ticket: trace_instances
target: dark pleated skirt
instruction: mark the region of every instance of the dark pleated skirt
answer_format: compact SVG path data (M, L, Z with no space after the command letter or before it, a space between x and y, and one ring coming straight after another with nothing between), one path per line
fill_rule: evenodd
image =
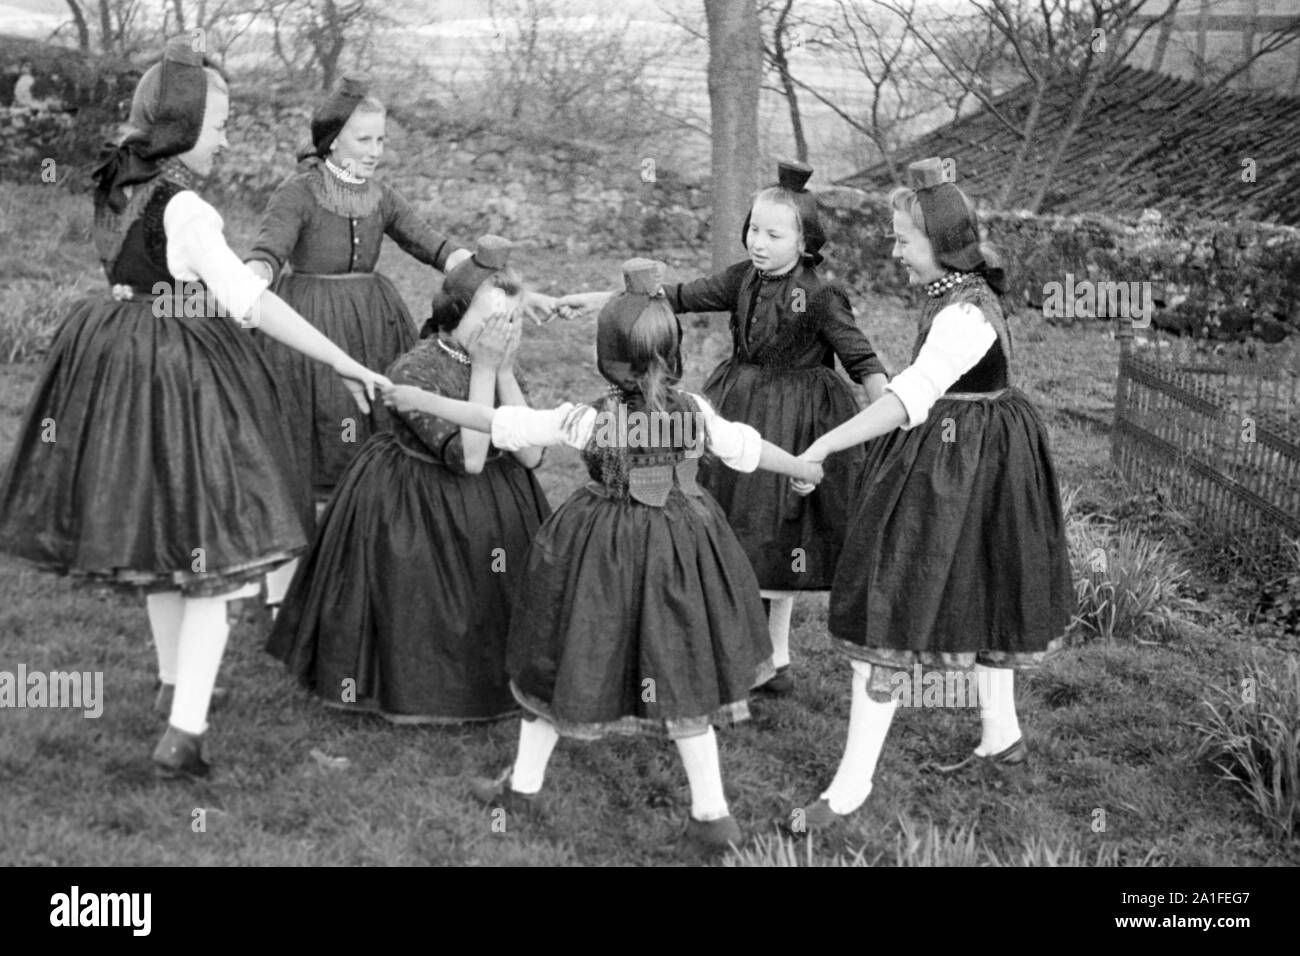
M118 302L105 294L77 302L58 333L19 432L13 455L0 481L0 549L60 573L74 573L121 585L181 590L190 595L221 594L246 585L306 548L311 512L297 503L291 490L300 485L280 407L282 395L250 333L226 318L174 318L153 316L153 299Z
M1014 387L995 398L973 400L941 399L918 428L889 434L879 456L873 458L849 529L831 595L829 627L849 655L887 667L967 667L974 663L1003 667L1032 667L1061 645L1075 605L1064 522L1046 430L1030 401Z
M373 403L370 414L363 414L340 377L332 370L267 337L260 336L266 357L288 394L286 413L293 437L293 450L311 484L310 494L319 501L327 498L354 456L373 432L383 430L388 414L380 402ZM418 339L415 325L398 291L387 277L374 272L321 276L289 273L278 278L272 290L359 363L381 374Z
M755 576L720 507L707 495L691 498L674 489L663 509L609 497L591 485L577 491L541 528L532 546L511 625L507 667L520 703L554 723L563 735L591 739L610 733L650 733L686 736L704 731L712 724L747 719L749 689L771 676L771 647Z
M551 510L533 474L509 455L489 461L480 475L464 475L404 450L390 432L373 435L347 469L324 514L315 541L295 575L266 648L328 704L377 712L401 722L489 721L517 711L506 676L506 644L513 598L520 585L531 538Z
M739 473L714 460L703 467L701 481L722 507L754 569L762 588L778 590L817 590L831 587L852 506L857 499L865 452L860 446L827 459L824 482L808 497L795 495L786 476L764 471ZM743 363L733 358L721 363L705 384L704 395L724 419L754 426L763 438L793 454L801 454L816 438L854 416L860 410L850 387L832 368L782 369Z

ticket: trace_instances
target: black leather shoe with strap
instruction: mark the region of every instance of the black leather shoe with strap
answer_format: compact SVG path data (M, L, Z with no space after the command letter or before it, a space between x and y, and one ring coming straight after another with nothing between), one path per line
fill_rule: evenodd
M538 794L524 794L514 790L510 786L511 767L507 769L495 778L476 777L470 779L469 786L470 792L474 799L485 806L494 809L505 809L508 818L513 816L525 822L544 822L545 814Z
M1027 763L1029 758L1028 749L1022 736L1013 744L999 752L988 756L982 756L973 752L965 758L952 764L938 764L931 766L934 771L943 774L955 774L981 765L1008 768L1021 766Z
M156 776L166 779L202 778L209 775L211 766L202 759L201 750L201 735L190 734L169 724L167 730L154 751L153 759Z

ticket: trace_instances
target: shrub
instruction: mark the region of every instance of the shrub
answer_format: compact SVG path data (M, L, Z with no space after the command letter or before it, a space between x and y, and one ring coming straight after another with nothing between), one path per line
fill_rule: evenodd
M1190 723L1201 739L1196 757L1209 760L1220 770L1223 777L1243 787L1270 828L1287 839L1292 837L1300 820L1300 658L1288 654L1281 668L1262 664L1256 657L1238 686L1212 686L1202 703L1207 715Z
M1179 594L1179 588L1190 572L1180 567L1164 543L1131 527L1124 527L1107 515L1073 512L1074 495L1068 495L1066 506L1066 527L1077 598L1075 625L1083 640L1148 640L1167 641L1178 637L1192 603Z
M842 854L828 856L818 849L816 838L799 841L780 835L761 835L753 839L752 844L729 852L722 862L723 867L858 867L870 865L865 859L863 850L846 857Z
M895 864L900 867L971 866L998 865L996 857L976 839L976 825L959 825L950 829L930 823L922 830L906 816L900 818L901 831L896 838L895 853Z
M576 29L565 25L556 0L502 0L491 5L494 28L499 32L501 49L490 61L490 73L461 90L463 104L482 117L487 125L515 136L550 144L559 143L591 145L599 155L610 148L635 150L651 143L662 149L664 134L683 129L676 91L652 80L653 65L665 55L669 44L646 36L644 25L602 17L598 26Z
M46 281L22 279L7 284L6 292L0 300L0 362L8 363L36 361L44 356L70 302L81 294L80 290L55 285Z
M1044 867L1119 866L1123 865L1146 866L1159 864L1156 850L1149 851L1140 860L1125 862L1116 844L1104 842L1094 850L1084 848L1066 836L1054 843L1040 836L1026 838L1016 847L1000 856L979 838L975 824L944 827L931 822L921 825L904 815L899 817L900 830L896 836L893 858L887 862L899 867L977 866L982 867L1024 866ZM819 849L815 838L799 842L785 836L758 836L751 845L729 852L721 865L733 867L862 867L878 865L882 858L867 860L865 847L855 852L828 855Z
M1291 541L1286 551L1288 566L1280 574L1265 581L1261 590L1255 618L1260 622L1267 623L1294 634L1300 633L1300 538Z

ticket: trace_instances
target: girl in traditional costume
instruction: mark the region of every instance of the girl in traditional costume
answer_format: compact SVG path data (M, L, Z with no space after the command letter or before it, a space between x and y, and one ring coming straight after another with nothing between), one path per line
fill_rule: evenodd
M916 666L938 671L974 668L980 703L982 739L970 756L938 768L951 773L981 763L1008 767L1028 758L1014 706L1013 669L1036 666L1061 645L1075 606L1063 517L1046 428L1028 398L1010 382L1012 347L1002 307L1005 277L980 246L977 216L967 196L945 176L940 159L910 165L911 186L892 193L894 254L927 294L911 365L891 380L884 396L848 422L817 439L800 457L817 462L880 436L886 436L856 501L831 592L829 631L852 662L852 698L846 747L837 774L815 802L794 812L790 824L795 831L829 825L860 807L871 791L874 770L903 687L912 683Z
M346 709L376 712L397 723L437 723L493 720L518 711L506 677L506 640L529 545L550 508L532 470L541 462L541 449L527 448L508 453L492 445L489 436L413 410L396 415L391 427L372 436L347 468L325 512L315 542L297 572L271 634L267 649L328 704ZM431 321L438 332L400 357L387 372L393 382L485 406L527 404L513 366L519 322L511 323L509 341L496 327L521 307L522 284L507 267L509 244L499 237L485 236L472 257L452 268L435 302Z
M265 573L304 550L311 518L293 493L297 474L280 405L285 394L250 336L252 326L332 370L364 414L375 383L387 384L310 326L234 255L223 239L221 216L194 191L225 142L228 99L226 79L195 53L188 35L169 42L161 62L144 73L134 94L128 133L95 174L96 243L112 290L78 301L62 323L21 426L12 459L0 482L0 549L63 573L148 591L147 606L165 698L170 697L168 729L152 755L159 774L201 776L209 772L200 750L210 699L228 635L226 601L255 593Z
M885 381L884 367L856 322L845 290L816 273L826 238L814 196L804 187L813 169L799 163L781 163L778 184L757 193L741 234L750 257L713 276L664 287L669 304L677 312L729 311L733 351L709 376L702 393L723 418L752 426L773 444L797 454L817 437L851 418L860 408L848 384L834 369L837 356L852 380L865 385L869 400L878 397ZM753 566L768 604L768 627L778 674L761 689L782 695L791 691L789 631L795 593L830 588L864 461L863 449L856 449L829 463L824 484L809 498L801 499L778 474L738 471L711 464L701 469L701 481L722 507ZM590 307L606 300L611 292L562 297L558 304Z
M676 387L681 368L679 323L661 290L662 263L633 259L624 265L626 291L603 308L597 323L597 363L611 390L593 405L567 404L545 411L457 402L398 386L384 396L400 411L423 410L470 427L491 431L493 444L505 450L563 444L582 450L591 479L546 521L533 542L511 620L507 667L515 695L530 715L522 722L517 760L501 777L473 781L471 790L480 801L529 817L538 813L537 797L552 750L561 736L592 740L610 733L655 733L673 738L685 766L693 799L687 835L708 848L726 847L742 840L723 793L714 724L747 719L749 689L772 673L757 581L743 550L716 502L695 482L699 458L707 449L726 466L748 473L758 467L798 477L801 465L748 426L726 421L703 399Z
M273 290L358 362L370 368L386 368L418 339L416 325L392 281L374 270L386 235L417 260L445 273L470 255L429 224L396 189L373 177L385 149L386 111L363 80L349 77L315 110L311 122L311 144L299 156L303 166L279 186L268 203L248 263L272 283ZM294 455L310 480L301 492L323 505L355 454L383 421L383 408L361 417L338 380L275 340L264 340L267 358L287 393L286 411ZM279 606L295 567L288 565L268 577L266 601L273 609Z

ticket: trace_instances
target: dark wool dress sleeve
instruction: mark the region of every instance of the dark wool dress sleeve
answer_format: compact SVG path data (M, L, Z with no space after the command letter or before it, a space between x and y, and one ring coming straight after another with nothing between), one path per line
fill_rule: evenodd
M438 417L422 412L394 412L403 424L418 437L422 444L447 467L458 474L466 474L459 426ZM389 368L388 377L396 384L413 385L429 392L463 400L464 396L456 393L461 391L443 380L436 358L426 349L418 347L399 359Z
M271 196L263 215L258 234L246 261L260 260L267 263L272 270L272 281L276 278L296 246L301 232L307 223L314 200L306 186L304 177L298 173L284 180Z
M749 261L743 261L730 267L721 273L688 282L664 286L664 290L671 307L675 313L693 312L729 312L735 308L743 278L750 265Z
M399 193L385 185L384 196L385 232L405 251L418 260L445 272L447 258L460 248L447 237L434 229Z
M826 284L813 296L813 305L820 320L818 333L839 358L847 373L854 382L861 384L871 374L887 374L886 369L866 336L856 324L848 296L842 288L834 284Z

